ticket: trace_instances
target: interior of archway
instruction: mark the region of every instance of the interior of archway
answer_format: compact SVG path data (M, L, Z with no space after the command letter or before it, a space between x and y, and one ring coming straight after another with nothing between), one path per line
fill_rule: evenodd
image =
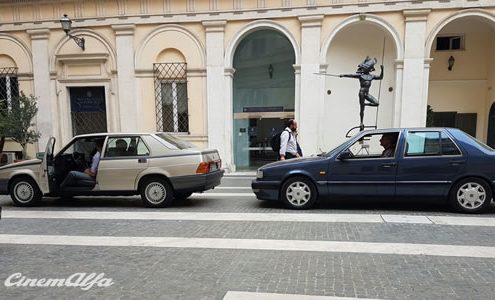
M378 100L380 104L378 108L366 106L364 117L364 126L377 126L381 128L391 127L393 123L393 115L395 80L395 66L394 61L397 56L393 40L384 29L370 22L360 22L349 25L338 32L332 41L327 52L326 60L328 65L326 73L334 75L355 73L359 64L368 56L378 59L373 74L380 75L380 65L384 64L384 77L382 81L374 80L368 93ZM323 144L327 149L320 149L324 151L336 146L344 141L347 131L360 124L359 112L360 108L358 95L360 86L358 79L346 78L340 78L336 76L327 76L325 84L325 100L324 123L326 130L323 139ZM356 129L351 133L357 133Z
M433 126L458 127L483 141L487 141L487 134L495 135L495 132L488 133L489 114L490 108L495 99L495 94L492 87L495 83L495 60L493 55L495 48L495 25L487 22L479 17L464 17L453 21L445 26L436 37L429 56L433 59L430 69L428 99L428 103L432 110L428 125ZM440 37L444 43L450 37L461 37L460 50L453 44L452 49L442 50L436 49ZM449 71L449 58L453 65Z
M284 120L294 117L295 87L295 77L293 65L295 61L295 56L293 48L289 40L281 33L275 30L263 29L249 34L242 40L236 49L234 56L233 65L235 70L233 82L234 150L234 160L237 169L244 169L255 168L265 163L276 159L275 154L270 147L270 138L277 131L283 129Z

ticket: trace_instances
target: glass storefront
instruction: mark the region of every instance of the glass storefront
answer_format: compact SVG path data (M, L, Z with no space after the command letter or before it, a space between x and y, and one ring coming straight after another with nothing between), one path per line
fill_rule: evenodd
M284 35L274 30L260 30L250 34L239 44L234 56L234 66L235 70L233 83L234 145L234 159L237 169L254 169L266 163L276 160L276 155L270 147L270 138L277 132L283 129L287 120L294 117L295 87L295 75L293 65L296 61L292 45Z

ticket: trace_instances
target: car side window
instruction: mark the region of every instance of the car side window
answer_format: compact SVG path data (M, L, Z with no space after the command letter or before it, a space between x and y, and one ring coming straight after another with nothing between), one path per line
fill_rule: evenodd
M118 157L141 156L149 156L150 152L148 148L144 143L141 138L136 136L130 137L123 137L110 137L108 140L105 155L105 157Z
M348 149L352 155L352 158L356 159L377 158L391 158L395 157L395 152L399 134L398 132L387 132L385 133L379 133L369 134L364 136L349 147Z
M407 136L406 143L405 156L409 157L422 156L456 155L461 155L459 148L455 144L444 132L436 131L423 131L421 132L409 132Z

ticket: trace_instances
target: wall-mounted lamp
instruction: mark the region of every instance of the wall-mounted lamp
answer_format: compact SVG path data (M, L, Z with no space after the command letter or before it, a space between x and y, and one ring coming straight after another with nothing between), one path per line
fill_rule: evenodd
M452 71L453 66L455 62L455 58L452 56L450 56L448 60L448 70L451 71Z
M64 15L60 20L61 25L67 36L68 36L75 41L75 42L84 52L85 48L85 40L84 38L80 38L76 36L74 36L69 33L71 29L71 25L72 23L71 19L66 15L68 14L64 14Z
M273 72L274 70L272 64L270 64L268 68L269 78L271 79L273 76Z

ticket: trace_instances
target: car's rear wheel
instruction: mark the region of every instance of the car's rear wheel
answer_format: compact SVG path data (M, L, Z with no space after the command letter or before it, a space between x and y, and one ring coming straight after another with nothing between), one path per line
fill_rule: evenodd
M490 186L483 180L479 178L472 177L459 180L453 187L450 194L450 204L457 210L464 213L479 213L487 209L490 205L492 198L492 192Z
M165 179L157 177L154 177L145 179L141 185L140 194L141 192L141 197L145 205L149 207L164 207L168 206L173 202L174 198L174 193L173 189L169 183Z
M294 209L307 209L311 207L315 204L317 196L317 192L315 187L313 183L308 178L302 177L293 177L286 180L282 186L280 194L281 199L287 207Z
M10 185L10 195L13 201L16 206L27 207L36 205L40 201L42 197L42 193L39 188L35 181L31 178L27 177L21 177L19 178L15 178Z

